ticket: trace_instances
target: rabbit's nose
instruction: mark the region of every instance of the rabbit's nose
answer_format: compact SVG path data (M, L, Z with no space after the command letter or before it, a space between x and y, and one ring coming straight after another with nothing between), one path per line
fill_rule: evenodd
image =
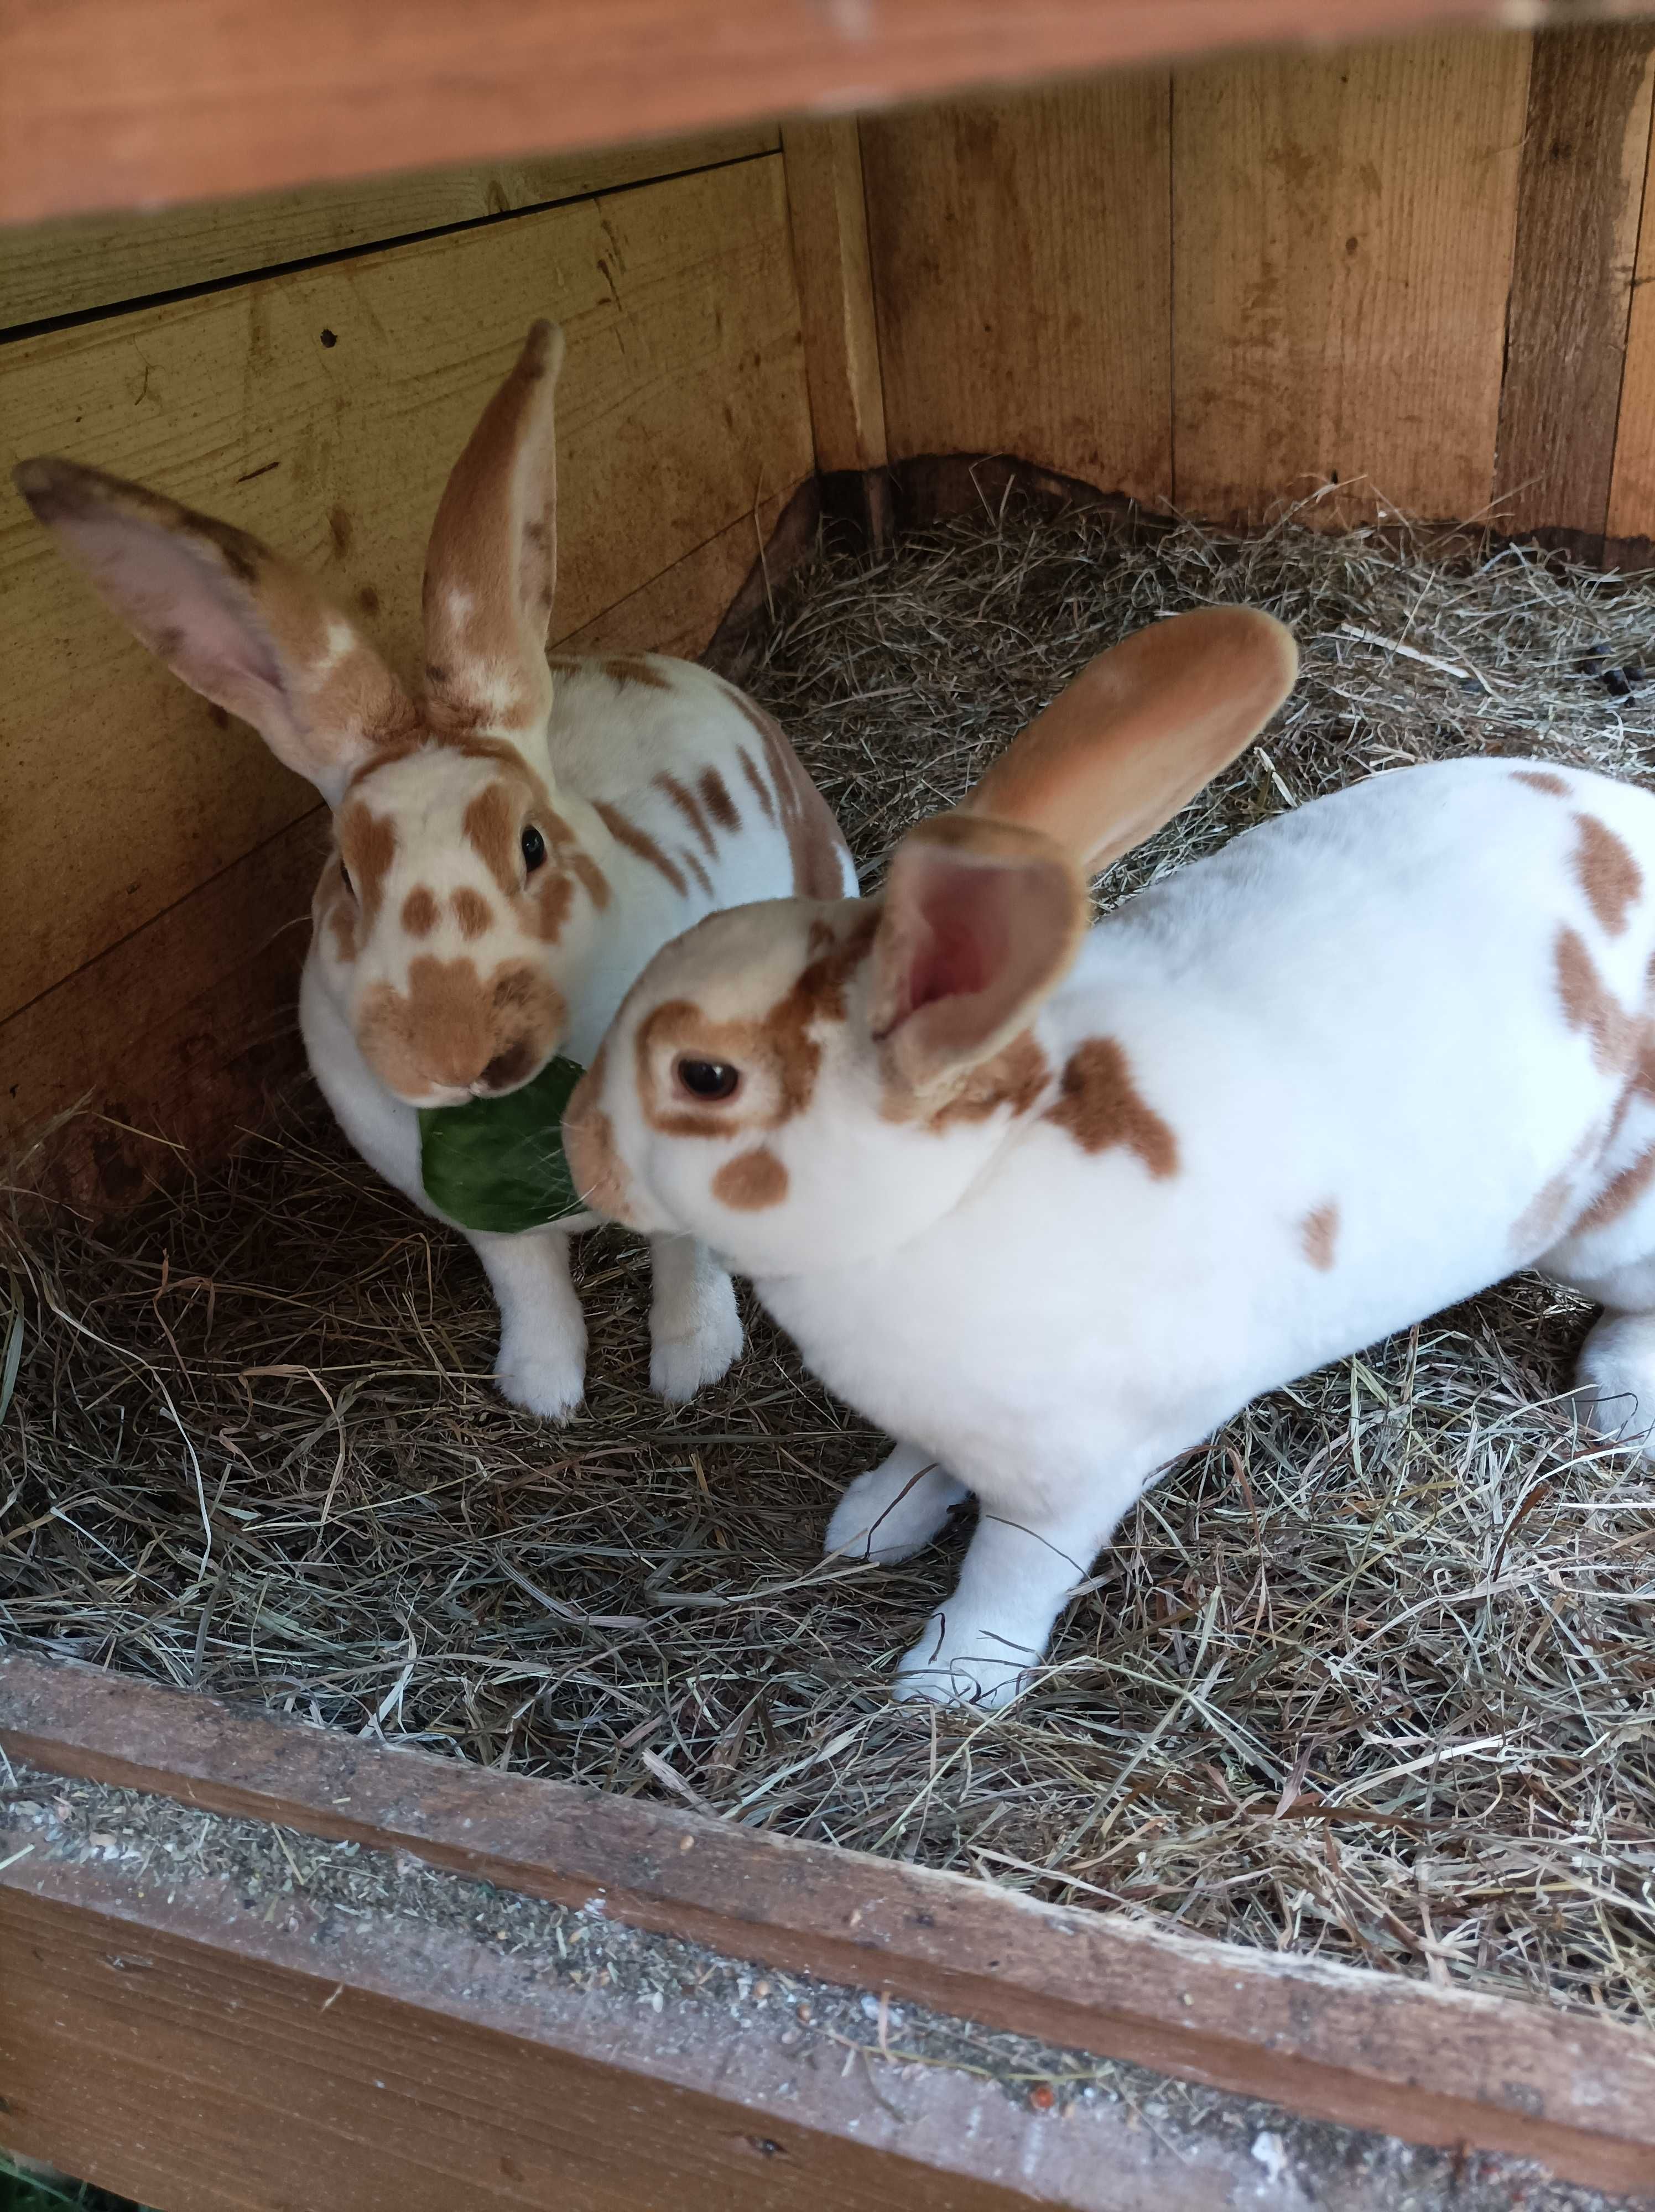
M474 1094L485 1096L501 1093L515 1088L528 1079L533 1069L534 1050L526 1038L520 1038L495 1054L484 1066L479 1077L470 1085Z

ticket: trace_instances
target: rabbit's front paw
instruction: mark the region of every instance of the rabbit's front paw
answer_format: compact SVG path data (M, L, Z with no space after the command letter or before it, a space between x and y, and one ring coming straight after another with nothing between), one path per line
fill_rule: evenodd
M847 1488L829 1523L824 1549L828 1555L845 1552L853 1558L887 1565L901 1562L920 1550L939 1533L954 1506L968 1495L964 1486L915 1447L899 1445L879 1468L856 1477Z
M509 1331L502 1336L494 1377L501 1395L511 1403L537 1415L560 1423L567 1422L581 1407L584 1387L585 1336L529 1340L525 1333Z
M952 1626L944 1613L933 1617L918 1643L901 1659L891 1692L895 1701L925 1701L995 1710L1008 1705L1017 1696L1039 1654L1020 1650L985 1620Z
M687 1328L670 1334L658 1329L660 1310L652 1313L651 1387L668 1404L686 1402L702 1389L721 1380L741 1352L744 1338L733 1284L727 1275L704 1277L698 1285ZM672 1315L674 1321L687 1318L680 1313Z
M1606 1315L1591 1331L1579 1362L1574 1400L1583 1425L1649 1461L1655 1461L1655 1316L1645 1314Z

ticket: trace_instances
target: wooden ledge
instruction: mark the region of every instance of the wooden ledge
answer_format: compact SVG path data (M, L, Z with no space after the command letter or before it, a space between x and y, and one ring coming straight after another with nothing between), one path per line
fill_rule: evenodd
M1563 2179L1626 2192L1655 2190L1655 2036L1622 2025L1159 1931L1118 1916L1063 1911L961 1877L770 1836L663 1807L394 1750L141 1681L15 1652L0 1658L0 1744L11 1757L60 1774L121 1784L325 1837L406 1851L433 1864L562 1904L600 1905L612 1917L766 1965L876 1990L1037 2038L1271 2100L1299 2113L1438 2146L1460 2145L1541 2160Z

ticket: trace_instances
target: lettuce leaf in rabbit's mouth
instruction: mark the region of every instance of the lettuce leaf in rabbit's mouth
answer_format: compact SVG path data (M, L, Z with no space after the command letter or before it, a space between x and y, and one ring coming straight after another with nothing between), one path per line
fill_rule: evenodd
M516 1234L586 1212L575 1189L562 1143L561 1121L569 1097L585 1070L573 1060L557 1055L529 1083L502 1097L475 1098L462 1105L419 1110L422 1179L427 1196L442 1212L466 1230Z

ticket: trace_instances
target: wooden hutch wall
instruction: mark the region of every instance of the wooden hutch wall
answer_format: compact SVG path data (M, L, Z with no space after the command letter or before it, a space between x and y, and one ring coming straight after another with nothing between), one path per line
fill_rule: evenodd
M794 490L815 471L868 471L928 455L997 453L1214 521L1256 520L1295 496L1329 520L1394 511L1553 534L1591 554L1640 560L1655 526L1655 220L1645 225L1655 25L1431 35L1366 48L1208 61L864 118L728 130L710 139L340 186L170 213L0 233L0 461L52 449L143 478L243 523L308 562L396 656L409 648L425 532L446 471L533 314L558 314L571 334L562 398L561 636L583 643L701 651ZM123 1124L204 1157L259 1110L266 1082L294 1064L291 999L323 821L310 793L129 644L4 485L0 490L0 1156L88 1096L105 1113L62 1152L69 1188L99 1205L119 1204L173 1156Z

